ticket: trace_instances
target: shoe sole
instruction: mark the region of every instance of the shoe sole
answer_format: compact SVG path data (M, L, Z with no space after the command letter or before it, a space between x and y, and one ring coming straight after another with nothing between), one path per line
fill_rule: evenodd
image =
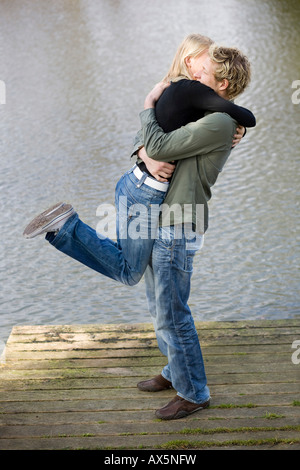
M48 231L56 224L61 221L70 216L74 211L73 207L69 204L61 203L56 204L37 216L28 224L23 233L23 236L28 239L36 237L38 235Z

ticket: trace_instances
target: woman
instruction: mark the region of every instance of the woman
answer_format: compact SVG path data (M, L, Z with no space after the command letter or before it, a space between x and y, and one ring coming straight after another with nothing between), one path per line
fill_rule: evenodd
M26 228L23 234L25 238L31 238L46 232L46 238L54 247L89 267L104 275L127 285L135 285L141 278L147 266L154 241L159 217L159 207L163 203L168 187L168 181L174 169L174 164L164 164L165 171L158 175L151 175L139 159L136 165L122 176L116 187L115 203L117 210L117 242L97 235L96 231L82 222L70 204L59 203L36 217ZM213 90L194 80L194 75L199 65L199 61L203 52L207 51L212 42L209 38L194 34L187 37L179 47L166 79L173 82L166 90L157 104L157 119L163 130L169 131L202 117L205 111L216 111L227 112L243 126L255 126L255 119L251 112L219 97ZM132 227L136 227L136 203L139 207L138 222L141 236L132 236ZM138 133L136 150L143 146ZM237 142L241 137L241 129L236 136Z

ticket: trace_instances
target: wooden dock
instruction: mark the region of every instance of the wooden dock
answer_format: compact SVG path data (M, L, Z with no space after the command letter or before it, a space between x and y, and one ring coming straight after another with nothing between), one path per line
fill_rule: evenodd
M5 359L0 366L0 450L97 449L267 449L300 449L300 366L294 341L300 340L300 319L270 321L200 322L196 324L205 360L208 381L212 396L211 407L180 420L164 421L155 418L155 410L165 405L177 392L170 390L157 393L140 392L136 386L136 382L159 374L166 360L159 352L152 326L148 324L45 326L15 326L6 344Z

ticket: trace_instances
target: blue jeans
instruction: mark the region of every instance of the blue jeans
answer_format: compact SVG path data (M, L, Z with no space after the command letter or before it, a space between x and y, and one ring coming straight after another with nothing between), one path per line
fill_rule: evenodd
M46 238L54 247L92 269L110 278L121 282L127 285L136 285L143 275L148 263L153 245L156 236L159 217L159 207L165 198L166 192L155 189L147 185L143 182L146 176L146 172L140 180L134 175L133 168L122 176L117 184L115 194L115 204L117 211L117 221L116 225L117 237L116 242L108 238L98 236L96 230L83 223L76 214L70 217L57 234L47 233Z
M149 308L153 321L159 348L168 359L168 364L162 369L162 376L171 382L179 396L191 402L200 403L207 401L209 397L209 391L207 383L201 349L191 312L187 303L189 297L194 255L199 247L198 240L191 241L184 230L176 235L174 225L170 227L160 227L159 236L154 243L149 264L145 272L146 290Z

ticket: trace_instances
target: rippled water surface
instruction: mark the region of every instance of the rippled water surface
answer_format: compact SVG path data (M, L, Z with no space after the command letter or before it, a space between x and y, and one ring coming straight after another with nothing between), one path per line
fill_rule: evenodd
M252 85L236 102L252 109L257 118L257 128L248 132L242 143L233 152L215 187L210 207L210 226L203 249L196 258L190 304L196 320L222 320L291 318L299 314L299 283L297 227L300 105L292 102L292 94L297 92L291 85L300 78L299 41L300 5L298 0L252 0L242 3L237 0L184 0L176 2L155 0L82 0L66 1L0 0L0 79L6 84L6 104L0 104L0 184L1 190L0 341L5 341L12 327L19 324L55 324L140 322L149 321L143 281L136 287L125 287L99 275L57 252L40 237L30 241L22 239L23 228L33 216L59 200L71 201L85 222L95 227L97 223L96 208L104 202L113 203L115 184L122 173L130 167L129 155L133 138L139 127L139 115L146 94L165 73L179 43L190 32L199 32L227 45L237 45L248 55L253 67Z

